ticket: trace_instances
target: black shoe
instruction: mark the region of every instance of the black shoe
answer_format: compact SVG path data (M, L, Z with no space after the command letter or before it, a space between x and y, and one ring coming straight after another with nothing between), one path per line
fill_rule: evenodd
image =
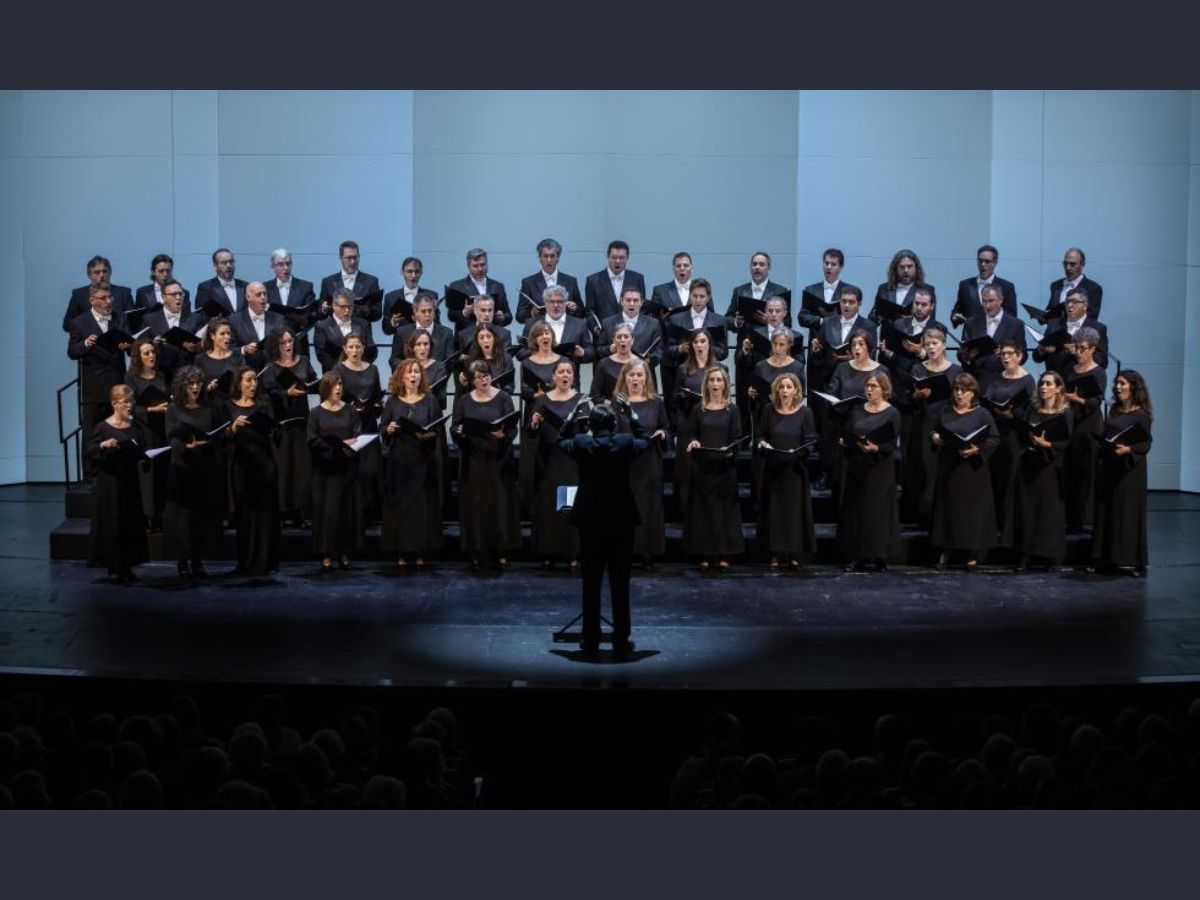
M599 651L599 641L596 639L586 639L580 640L579 651L583 656L590 657L594 657L598 655Z
M613 654L617 657L627 657L633 654L636 648L635 644L632 640L626 639L614 639L613 644Z
M194 561L191 566L191 576L196 579L208 577L208 573L204 567L203 563L199 561Z
M179 578L183 580L187 580L191 578L191 572L187 562L179 562L177 565L177 570Z
M333 567L332 562L327 563L322 561L318 574L323 575L329 574L333 572Z
M126 569L124 572L120 573L120 577L128 584L140 581L140 578L131 570Z
M340 557L338 564L338 568L342 570L349 570L350 566L349 561L347 557Z
M1145 567L1137 566L1132 569L1130 575L1135 578L1144 578L1146 575L1146 571Z
M877 572L888 572L888 566L885 561L879 560L874 565L874 570Z

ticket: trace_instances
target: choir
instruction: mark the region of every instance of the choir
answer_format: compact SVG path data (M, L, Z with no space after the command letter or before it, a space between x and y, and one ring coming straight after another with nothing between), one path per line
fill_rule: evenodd
M322 572L348 567L372 522L381 524L381 545L399 568L420 567L444 546L445 472L456 462L462 554L476 566L504 567L521 544L521 516L530 522L533 558L577 568L581 538L565 512L564 491L578 482L577 464L561 445L602 404L614 410L620 431L645 440L628 473L640 520L633 533L633 556L648 568L665 549L665 460L672 459L685 550L705 570L724 573L749 548L774 570L802 568L817 551L812 496L828 485L848 570L883 569L898 557L902 521L927 530L942 568L958 559L970 570L995 546L1016 550L1021 568L1055 566L1065 558L1065 534L1091 529L1094 569L1145 572L1146 457L1152 441L1152 409L1144 378L1118 367L1107 403L1108 334L1088 299L1100 287L1081 275L1054 284L1045 310L1021 304L1044 333L1016 316L1016 288L992 274L997 253L981 247L978 279L963 280L951 320L962 327L960 339L936 318L936 296L912 250L897 253L866 317L860 289L841 281L842 251L825 252L825 282L806 287L794 315L790 290L767 280L769 256L754 254L750 282L735 289L726 316L716 313L711 283L692 275L690 255L676 254L673 279L646 296L642 275L627 269L628 246L614 241L607 268L588 278L585 302L573 277L558 271L554 242L539 244L540 273L523 281L514 341L504 285L487 277L486 252L468 253L468 275L438 293L420 287L421 261L405 259L405 287L383 296L378 280L345 265L348 242L340 249L343 271L322 281L322 300L291 275L289 253L275 251L278 279L247 284L216 279L189 313L183 286L167 278L158 299L99 281L73 293L66 318L70 356L80 362L88 476L96 488L89 559L123 584L146 557L146 532L161 530L182 579L204 579L227 522L236 529L237 574L261 575L278 569L282 524L309 527ZM756 541L745 544L737 461L749 457ZM370 323L379 319L393 340L386 379L376 365ZM1038 379L1025 368L1029 354L1046 369ZM307 353L311 342L324 375L319 377ZM590 391L579 383L590 361Z

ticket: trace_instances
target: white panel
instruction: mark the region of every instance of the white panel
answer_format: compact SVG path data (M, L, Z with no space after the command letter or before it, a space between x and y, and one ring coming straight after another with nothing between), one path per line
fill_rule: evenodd
M1000 250L1002 265L1005 260L1039 260L1041 255L1042 199L1042 165L1040 161L1015 160L997 160L991 162L991 217L990 242Z
M1045 166L1043 253L1050 259L1071 246L1082 246L1090 259L1114 263L1149 265L1183 262L1187 253L1188 165L1142 165L1082 162L1046 161Z
M997 160L1040 160L1042 155L1042 127L1044 96L1042 91L994 91L992 95L992 157Z
M1045 132L1045 156L1047 160L1164 163L1187 163L1190 135L1189 119L1190 96L1188 91L1051 91L1046 93Z
M173 150L176 155L216 155L218 151L218 92L214 90L202 91L172 91Z
M655 154L685 154L699 156L795 156L798 117L797 94L793 91L632 91L604 93L603 118L594 125L599 135L597 145L608 151L634 155Z
M175 156L173 163L174 207L173 215L176 255L211 252L221 243L218 222L218 158L214 156Z
M33 157L161 156L171 154L172 129L169 91L27 91L24 97L23 110L24 154Z
M412 152L412 97L409 91L221 91L218 98L219 142L220 154L285 155L371 155Z
M910 159L803 159L799 159L800 243L805 247L824 244L827 235L848 235L842 249L847 254L875 256L890 259L896 250L907 246L923 257L972 258L977 246L987 240L989 220L988 208L990 165L989 160Z
M120 157L88 159L49 158L28 160L25 213L25 243L27 256L53 256L65 262L72 271L93 254L100 253L111 258L119 252L131 253L148 261L156 252L170 252L173 237L171 161L169 157L147 158Z
M992 154L992 122L991 93L985 91L801 91L799 101L799 135L798 156L803 157L947 159L990 159Z
M236 156L221 158L220 199L222 240L229 245L264 254L283 244L294 253L326 253L335 267L339 242L352 237L368 252L389 249L408 213L411 187L391 156L330 157Z

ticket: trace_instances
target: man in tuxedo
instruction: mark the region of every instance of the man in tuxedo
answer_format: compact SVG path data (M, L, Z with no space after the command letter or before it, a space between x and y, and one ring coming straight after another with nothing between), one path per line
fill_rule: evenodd
M655 286L652 291L651 302L656 313L661 317L677 309L681 309L689 305L693 265L692 259L689 253L682 251L674 255L672 264L673 270L673 280Z
M123 382L126 369L126 352L132 344L124 341L115 349L108 349L98 342L113 327L123 328L123 322L113 314L111 289L104 283L89 287L89 310L72 319L69 325L68 357L80 362L80 419L83 443L89 440L96 424L110 414L109 391L112 386ZM94 478L94 469L85 456L85 478L90 481Z
M299 309L314 303L316 298L312 282L294 277L292 256L287 249L281 247L273 251L270 258L270 266L276 277L264 281L269 304L275 304ZM289 319L289 325L296 334L294 350L297 356L307 357L309 353L309 344L307 330L317 318L315 311L302 321Z
M987 285L994 284L1001 288L1003 296L1003 310L1011 316L1017 316L1017 293L1013 282L995 276L995 270L998 260L998 250L990 245L983 245L977 251L977 262L978 276L960 280L956 300L951 315L951 324L956 327L960 326L968 320L983 313L980 291Z
M585 308L602 322L610 317L622 313L620 300L626 288L635 288L641 297L645 298L645 284L643 274L627 268L630 251L629 244L620 240L613 240L607 247L607 265L605 269L588 276L585 283Z
M879 285L875 297L875 301L885 300L901 306L909 306L912 301L912 289L919 285L928 287L936 309L936 292L933 286L926 284L922 264L913 250L903 249L895 254L888 269L887 281ZM874 322L879 322L881 317L873 305L869 318Z
M404 357L406 345L410 337L419 330L430 334L431 344L431 358L442 361L446 360L451 354L455 338L454 332L446 326L436 323L435 316L436 298L427 293L417 295L414 306L414 321L398 328L394 333L392 347L389 357L389 365L393 370Z
M529 332L538 321L543 321L551 327L554 337L554 344L556 348L565 343L571 343L577 345L567 355L575 365L577 377L579 364L593 360L594 350L592 333L582 318L567 315L566 310L568 291L562 284L546 288L542 295L546 311L545 316L527 321L522 338L527 342Z
M661 326L656 318L641 314L644 300L641 291L631 284L623 290L621 297L621 312L603 320L600 345L597 349L596 359L603 358L610 350L616 328L624 324L632 329L634 341L632 349L635 354L644 358L652 368L657 365L662 353Z
M234 345L241 348L246 364L258 371L270 362L265 357L263 343L267 335L275 330L286 327L286 319L280 314L268 311L267 290L261 282L253 282L248 284L245 290L245 307L239 310L229 319L233 338Z
M1026 346L1024 322L1019 318L1006 314L1003 309L1003 291L994 283L983 288L981 295L984 313L966 321L962 339L964 343L986 335L998 345L1005 341L1014 341L1024 351ZM990 353L977 354L965 349L959 349L959 357L964 370L975 377L980 383L981 394L990 382L1000 376L1003 368L997 350Z
M580 535L582 580L582 638L579 649L586 658L598 654L601 635L601 591L604 572L608 571L613 626L612 645L614 656L625 658L636 649L631 638L630 589L633 552L633 534L641 520L630 484L630 464L635 457L649 446L648 440L617 432L617 416L608 404L600 404L592 409L589 422L590 434L559 439L559 448L577 461L579 484L569 516Z
M487 252L481 248L473 248L467 251L466 258L468 272L467 276L449 284L443 294L453 290L457 291L472 299L484 295L491 296L494 301L494 323L507 326L512 320L512 313L508 301L504 284L487 276L488 262ZM449 318L455 325L457 331L473 324L474 304L470 299L461 310L449 309Z
M1057 372L1065 378L1068 369L1074 366L1075 360L1071 347L1076 333L1082 328L1093 328L1099 337L1094 357L1097 364L1102 368L1106 368L1108 363L1108 346L1107 329L1105 325L1088 315L1089 298L1084 288L1076 288L1067 293L1065 318L1052 320L1053 327L1048 328L1042 340L1034 349L1032 354L1035 361L1045 365L1046 370Z
M808 329L810 339L821 327L822 319L838 311L841 287L853 288L861 297L861 291L853 285L841 281L840 276L844 267L844 254L839 248L829 248L823 252L823 280L804 287L802 294L802 301L797 311L796 318L798 325ZM823 311L819 312L805 308L805 299L810 306Z
M893 372L907 375L915 364L926 358L922 345L922 335L926 329L933 328L949 333L946 326L933 317L933 299L927 287L921 286L914 291L911 306L911 315L884 322L881 333L879 360Z
M319 298L323 304L330 304L338 288L349 290L356 301L375 293L380 289L378 277L359 271L360 251L358 244L350 239L339 244L339 255L341 270L321 280ZM356 303L353 315L368 322L378 322L382 316L382 298L377 298L368 304Z
M151 283L138 288L135 294L133 308L152 309L162 305L162 286L173 277L173 258L166 254L158 254L152 258L150 269ZM183 312L190 313L192 309L189 291L184 290ZM129 311L121 309L122 313Z
M1049 311L1060 304L1065 304L1067 293L1076 288L1083 288L1087 295L1088 301L1087 315L1093 319L1100 319L1103 289L1100 284L1086 277L1083 273L1086 263L1086 257L1081 248L1072 247L1067 250L1062 261L1065 277L1054 281L1050 286L1050 295L1045 309Z
M201 310L205 303L211 300L221 305L227 318L233 316L235 312L244 308L247 283L243 280L235 278L235 259L233 253L225 247L215 251L211 257L216 277L200 283L197 287L196 295L196 307Z
M364 341L364 360L373 361L377 352L369 322L353 315L355 295L344 287L335 289L332 299L331 315L317 323L314 329L314 343L317 359L322 369L322 374L330 370L339 362L345 337L355 333Z
M568 291L567 314L583 318L586 314L576 278L557 269L562 251L561 244L550 237L538 242L537 249L540 267L538 272L523 279L521 283L521 295L518 300L516 317L518 322L523 324L536 317L544 315L544 310L538 309L530 300L539 300L546 288L555 285L560 285Z
M406 257L401 264L401 271L403 286L384 295L383 302L383 333L390 335L399 327L412 321L412 308L418 293L432 293L437 301L436 293L420 287L419 281L423 274L423 263L418 257Z
M195 313L189 315L182 312L184 288L178 281L171 279L163 287L163 307L145 314L142 326L149 328L157 354L158 367L170 382L176 370L190 363L201 346L200 338L185 343L182 348L165 340L165 335L176 326L194 334L205 322L204 317Z
M750 260L750 268L751 280L734 288L725 316L730 329L740 329L746 325L761 325L767 323L765 312L756 312L753 322L746 323L738 310L738 298L748 297L764 301L787 292L787 287L769 280L771 261L769 254L763 251L758 251L753 254ZM790 311L786 311L783 325L791 325Z
M111 263L104 257L98 255L93 257L87 262L86 269L90 284L74 289L71 293L62 324L63 332L69 332L71 320L91 309L89 294L91 287L106 284L111 292L113 309L118 315L133 307L133 294L128 287L111 284Z

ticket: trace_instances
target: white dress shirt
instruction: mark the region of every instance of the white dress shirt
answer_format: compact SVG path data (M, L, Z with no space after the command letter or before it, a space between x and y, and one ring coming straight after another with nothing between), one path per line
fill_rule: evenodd
M277 279L276 284L280 297L280 301L282 305L287 305L288 301L288 297L290 293L291 279L286 282L282 282Z
M349 335L353 329L353 317L350 317L343 321L334 317L334 319L342 334L343 338Z
M1066 295L1075 288L1076 288L1082 280L1083 276L1082 273L1076 280L1068 282L1064 280L1064 283L1059 296L1059 303L1065 304L1066 300Z
M233 282L226 282L218 279L219 283L225 292L230 304L230 309L236 310L237 307L236 302L237 297L236 290L236 284Z
M827 281L823 283L824 300L825 304L830 305L835 302L837 293L840 283L840 279L831 284Z
M690 314L692 322L692 330L697 330L704 327L705 320L707 317L707 308L698 313L694 309L690 309Z
M111 314L106 315L100 314L93 308L91 311L94 318L100 328L102 333L106 334L111 323L112 318Z
M611 269L606 269L608 277L612 286L614 297L619 300L622 294L625 275L624 269L620 275L614 275Z
M690 278L688 282L681 284L675 280L674 285L675 289L680 299L681 305L688 305L690 296L690 289L691 281Z
M554 336L554 345L562 344L566 319L566 315L558 319L551 318L548 314L545 317L545 321L552 329Z
M349 274L342 270L341 274L343 285L345 288L352 291L356 281L357 273Z
M990 337L994 337L1000 321L1003 316L1002 310L995 318L987 317L987 335Z
M838 346L844 346L848 340L850 332L852 331L857 321L857 315L849 320L839 317L839 321L841 328L841 337Z
M261 315L256 316L252 311L249 315L251 323L254 328L259 341L260 342L265 338L265 319L266 315L265 312Z
M478 281L469 276L469 279L476 289L476 296L482 296L487 294L487 287L486 278L482 281Z

